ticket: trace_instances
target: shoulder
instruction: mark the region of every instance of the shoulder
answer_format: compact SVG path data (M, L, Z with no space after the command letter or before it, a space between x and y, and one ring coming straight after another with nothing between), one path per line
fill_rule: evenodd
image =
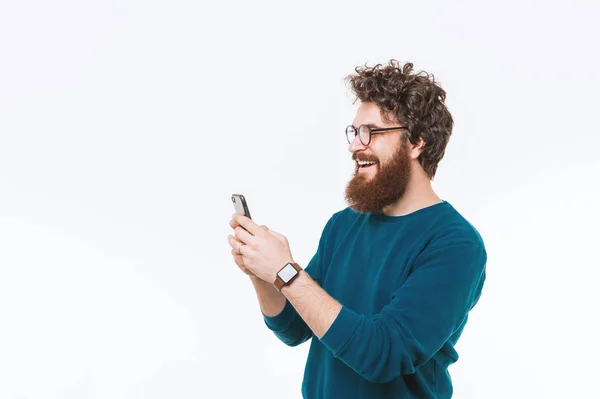
M350 207L346 207L336 212L331 216L330 221L332 224L341 225L351 224L358 220L365 217L365 214L359 212L355 210Z
M471 244L476 247L480 247L485 252L485 244L483 238L480 233L473 224L452 205L449 202L435 217L432 221L428 245L438 247L456 244Z
M464 281L468 281L472 277L476 279L485 278L485 271L488 257L482 236L472 223L452 206L448 205L435 217L426 235L427 240L419 249L414 260L413 268L429 267L438 265L442 266L457 276L462 276Z
M326 241L332 241L329 239L339 234L337 232L348 230L348 226L352 224L360 214L349 207L344 208L335 212L330 216L322 229L321 240Z

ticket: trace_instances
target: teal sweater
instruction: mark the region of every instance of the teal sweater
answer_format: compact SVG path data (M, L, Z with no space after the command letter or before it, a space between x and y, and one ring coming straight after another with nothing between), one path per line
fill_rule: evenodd
M324 227L317 251L305 270L324 290L342 305L341 311L321 340L314 334L288 300L281 314L271 317L263 315L267 326L281 341L290 346L296 346L312 338L302 386L303 397L307 399L388 398L446 399L452 397L453 387L447 367L457 361L458 355L454 347L466 324L468 313L479 300L486 274L485 269L487 257L483 241L476 229L448 202L444 201L403 216L388 216L382 213L359 213L349 207L334 214Z

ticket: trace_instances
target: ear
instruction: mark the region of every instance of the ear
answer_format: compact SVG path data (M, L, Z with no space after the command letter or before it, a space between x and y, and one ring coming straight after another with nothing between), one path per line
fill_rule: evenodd
M419 157L423 150L426 145L426 143L421 137L418 142L414 144L410 144L409 148L410 148L409 152L412 159L416 159Z

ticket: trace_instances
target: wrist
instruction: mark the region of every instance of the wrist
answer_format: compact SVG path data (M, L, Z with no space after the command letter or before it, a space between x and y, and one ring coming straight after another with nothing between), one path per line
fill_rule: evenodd
M253 276L249 276L252 283L253 283L254 287L266 288L270 288L271 287L275 288L272 282L269 282L264 280L260 278L255 275L251 275Z
M297 278L289 284L283 287L280 292L292 303L299 298L305 297L313 287L310 285L314 283L317 287L321 287L313 280L310 275L303 270L299 274Z
M273 284L276 289L281 292L284 287L293 283L300 275L303 270L303 268L293 260L289 260L291 261L286 262L276 274Z

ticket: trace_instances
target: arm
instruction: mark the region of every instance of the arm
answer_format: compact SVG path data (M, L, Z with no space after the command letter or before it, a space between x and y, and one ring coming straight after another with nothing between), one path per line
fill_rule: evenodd
M321 339L325 333L330 327L342 309L342 305L321 288L305 271L301 271L299 276L289 285L282 288L282 292L301 316L312 331Z
M297 346L312 337L312 332L306 324L287 300L285 296L277 290L273 284L264 281L258 278L251 278L256 291L265 323L270 330L284 343L289 346Z
M258 296L265 323L269 329L273 331L278 338L288 346L295 346L303 343L312 337L313 332L282 292L285 290L285 286L281 293L270 283L265 282L257 278L252 278ZM300 279L307 276L313 283L317 284L321 279L321 273L322 265L326 263L326 257L329 233L335 216L334 214L329 220L323 230L317 251L309 263L293 283L298 284Z
M297 278L295 282L283 288L282 292L322 342L332 353L364 378L372 382L385 383L401 375L414 373L416 368L430 359L455 332L479 297L485 277L485 265L487 257L484 249L474 243L461 242L424 251L415 262L413 271L405 283L394 292L392 301L377 314L367 318L340 304L323 290L305 273Z
M254 276L250 276L257 295L260 307L263 316L273 317L281 313L287 301L286 297L277 290L273 284L264 281Z
M268 328L273 331L278 338L288 346L296 346L306 341L312 337L313 332L292 304L284 295L286 287L283 287L282 292L278 291L273 284L265 282L259 279L253 279L257 293L261 290L264 299L267 295L272 298L271 303L267 305L263 311L264 321ZM317 283L311 279L307 272L311 272L315 266L318 259L318 252L313 258L305 270L301 271L299 276L294 280L293 285L300 284L300 280L307 278L316 285ZM306 298L311 298L307 294ZM259 295L259 302L261 300Z

